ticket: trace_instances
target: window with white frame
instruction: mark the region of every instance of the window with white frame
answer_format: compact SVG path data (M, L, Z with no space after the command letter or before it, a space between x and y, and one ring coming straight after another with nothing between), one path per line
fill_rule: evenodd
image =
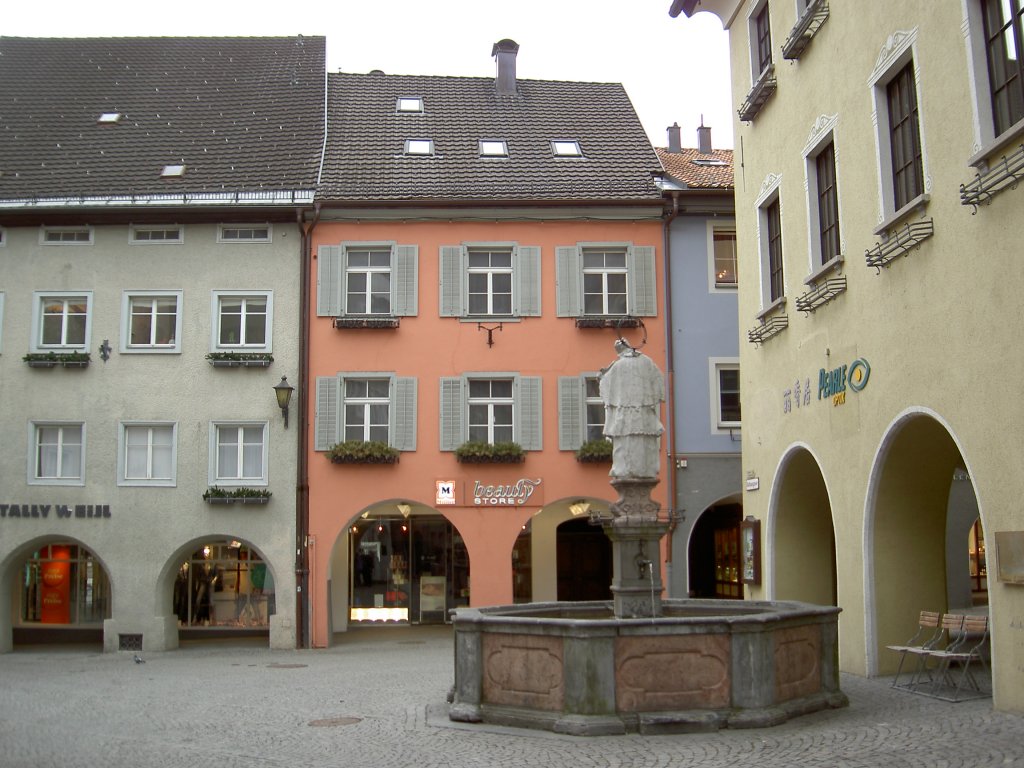
M757 214L758 240L761 280L762 307L769 307L785 298L785 283L781 219L781 200L780 196L781 176L769 175L762 186L762 190L757 200Z
M605 411L604 402L599 390L600 379L596 376L585 376L584 381L585 403L585 440L598 440L604 438Z
M93 243L93 229L89 225L79 227L42 227L40 235L40 242L45 245L89 245Z
M183 244L183 227L176 225L131 225L130 229L129 242L136 245L161 245L165 244L178 245Z
M925 200L926 176L924 144L917 88L917 73L914 50L918 33L916 29L909 32L900 32L889 37L869 80L873 101L873 121L877 131L877 139L882 216L883 223L879 229L885 229L904 210Z
M85 425L79 422L31 422L30 427L30 464L28 480L30 484L67 485L84 485Z
M213 342L213 351L234 350L256 352L271 352L273 303L272 292L214 291L213 296L214 335Z
M756 5L749 18L748 24L751 50L751 60L753 80L756 82L772 63L772 49L769 6L768 0L764 0Z
M712 421L713 431L735 429L741 426L740 388L739 365L738 358L712 358L710 362L712 413Z
M492 243L467 243L457 246L442 246L440 252L441 273L440 314L445 317L484 317L489 316L518 317L539 316L541 309L540 265L541 249L537 246L523 246L509 242Z
M357 378L353 377L344 379L343 435L345 441L373 441L388 442L390 419L390 379Z
M599 243L595 242L556 247L556 312L561 317L604 316L656 316L656 281L655 250L654 246L636 246L630 243Z
M401 451L414 451L416 447L417 397L417 379L410 377L399 377L387 372L342 372L334 376L316 377L316 411L314 425L314 450L326 451L339 442L351 440L368 441L381 441Z
M366 314L391 315L391 250L388 246L381 248L347 248L346 253L347 260L345 277L346 287L346 314Z
M220 485L266 485L268 480L267 469L267 423L220 422L212 424L211 437L211 462L210 483Z
M83 351L90 348L92 295L91 290L82 292L62 293L34 292L35 309L32 320L32 352L61 351Z
M812 273L822 266L841 256L841 244L839 214L839 199L835 145L833 135L830 130L806 154L806 167L811 236L810 241Z
M180 335L182 304L182 291L125 291L123 295L122 312L125 324L122 333L121 352L171 353L180 352Z
M736 244L736 231L734 223L728 225L709 222L709 234L711 242L709 251L711 259L710 272L712 276L711 287L715 289L735 289L738 285L738 266Z
M964 5L966 13L968 67L974 100L975 149L980 151L970 161L977 166L984 162L987 155L1024 133L1024 2L1020 0L967 0Z
M172 423L146 423L122 422L120 426L118 449L118 484L125 486L174 486L176 477L176 425Z
M395 317L416 315L418 310L418 247L388 242L347 242L336 245L319 247L317 257L317 315L330 317L365 316Z
M218 228L218 242L227 243L267 243L272 242L272 226L268 224L253 225L249 224L221 224Z
M441 379L441 450L452 451L467 440L491 443L514 441L526 450L540 450L542 446L541 419L541 378L527 377L512 373L480 373Z

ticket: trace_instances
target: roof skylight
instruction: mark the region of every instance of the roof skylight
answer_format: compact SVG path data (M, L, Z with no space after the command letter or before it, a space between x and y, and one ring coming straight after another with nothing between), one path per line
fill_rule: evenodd
M507 143L503 140L480 140L479 145L480 156L507 157L508 153Z
M405 145L405 154L410 155L432 155L434 152L433 140L406 140Z
M104 112L106 113L101 113L97 120L98 124L115 124L120 122L124 117L123 113L117 112Z
M556 156L569 157L578 157L582 155L581 149L578 141L574 140L555 140L551 142L553 151Z
M179 177L184 175L186 170L186 165L165 165L161 173L161 177Z
M423 99L420 97L399 97L397 101L397 112L423 112Z

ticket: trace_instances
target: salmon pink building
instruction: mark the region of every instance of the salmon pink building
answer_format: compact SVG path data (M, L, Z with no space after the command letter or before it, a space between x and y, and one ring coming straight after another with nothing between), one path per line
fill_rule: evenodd
M328 141L311 238L308 380L308 518L300 521L300 572L304 571L311 645L329 645L332 635L358 622L441 622L454 607L546 600L602 599L610 596L610 546L601 528L588 521L615 500L602 434L603 408L596 389L599 371L615 359L613 343L620 334L665 367L662 196L655 183L659 162L621 85L516 79L517 44L506 39L494 45L495 79L338 73L328 75ZM667 497L664 482L655 492L663 507Z

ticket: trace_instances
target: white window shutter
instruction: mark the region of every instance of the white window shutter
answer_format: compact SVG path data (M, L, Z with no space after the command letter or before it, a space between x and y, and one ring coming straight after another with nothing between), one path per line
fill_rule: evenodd
M342 246L320 246L318 250L317 263L317 315L336 317L342 315L342 285L344 277L343 250Z
M574 246L556 247L556 313L558 317L579 317L582 313L582 267L578 248Z
M417 397L417 379L413 377L400 377L395 379L391 408L391 443L393 447L401 451L416 451Z
M464 395L463 380L458 377L443 377L440 381L440 451L453 451L464 442L463 409L465 400Z
M338 403L340 386L338 377L316 377L316 408L315 421L314 450L321 451L326 451L338 442Z
M537 246L521 246L516 249L515 273L516 283L515 297L517 305L515 315L523 317L541 315L541 248Z
M583 378L575 377L559 377L558 383L559 401L559 450L565 451L570 450L574 451L580 448L583 439L584 383Z
M519 377L518 382L519 391L515 404L515 411L517 419L516 428L516 441L524 450L533 451L538 451L543 449L542 428L542 379L538 377Z
M628 296L630 303L628 310L632 316L653 316L657 314L657 295L655 257L655 248L651 246L634 246L627 251L628 288Z
M440 307L439 312L441 317L460 317L465 314L464 305L466 270L465 249L460 246L440 246Z
M391 288L392 294L392 308L394 316L416 316L418 312L418 246L412 245L398 245L395 250L393 259Z

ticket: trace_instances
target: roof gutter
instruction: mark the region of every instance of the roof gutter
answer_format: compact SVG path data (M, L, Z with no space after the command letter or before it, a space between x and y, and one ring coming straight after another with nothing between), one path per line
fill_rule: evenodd
M672 208L664 218L663 233L663 243L665 298L666 378L666 417L669 427L666 431L668 464L667 478L668 482L668 511L669 525L667 533L666 560L666 583L671 587L671 576L673 557L673 544L672 537L677 524L676 512L675 435L674 413L675 409L674 396L674 353L671 266L671 225L679 214L679 192L674 190L671 194L672 200Z

